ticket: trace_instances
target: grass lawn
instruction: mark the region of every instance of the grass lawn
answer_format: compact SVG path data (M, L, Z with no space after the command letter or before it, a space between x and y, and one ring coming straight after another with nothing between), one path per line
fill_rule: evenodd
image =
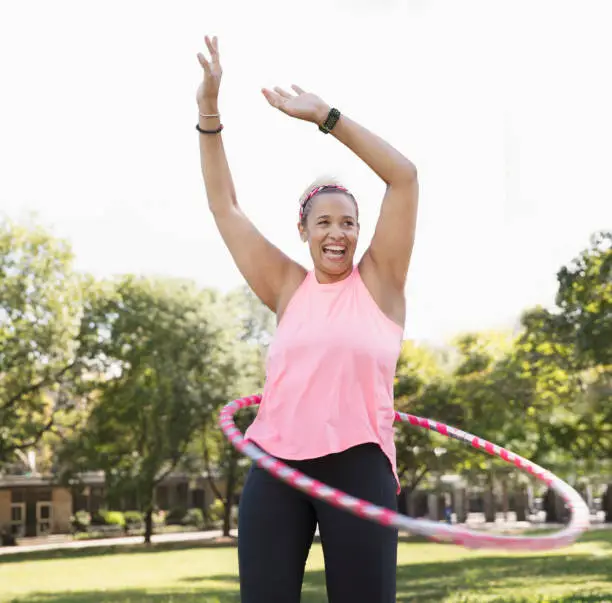
M98 549L63 550L0 556L0 603L239 603L236 547L183 543L154 546L147 550L141 546ZM503 603L535 602L544 603L612 602L612 530L590 532L572 547L547 554L501 554L497 552L470 551L459 547L422 542L404 542L400 544L398 574L398 602L445 602L462 603L488 601ZM302 603L326 603L321 546L315 545L310 553Z

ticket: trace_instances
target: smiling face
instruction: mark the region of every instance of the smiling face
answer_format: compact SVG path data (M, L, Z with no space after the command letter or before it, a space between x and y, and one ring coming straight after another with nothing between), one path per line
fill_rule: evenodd
M358 240L359 228L356 204L351 197L344 193L336 191L325 191L313 197L306 219L299 226L300 233L302 240L308 242L317 280L322 283L329 283L341 280L349 276L353 268L353 260Z

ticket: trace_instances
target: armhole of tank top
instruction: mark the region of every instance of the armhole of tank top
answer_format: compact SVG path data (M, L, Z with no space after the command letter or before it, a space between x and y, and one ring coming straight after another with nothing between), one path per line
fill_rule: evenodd
M298 295L301 291L305 287L308 280L312 277L312 272L307 270L305 277L299 285L295 290L291 296L285 307L281 317L277 321L277 329L279 328L285 316L291 307L294 303Z
M356 273L356 278L359 282L359 286L363 289L368 299L370 304L378 311L378 313L383 319L386 322L392 327L394 327L400 334L403 339L404 327L401 326L384 313L372 295L362 278L358 265L357 266Z

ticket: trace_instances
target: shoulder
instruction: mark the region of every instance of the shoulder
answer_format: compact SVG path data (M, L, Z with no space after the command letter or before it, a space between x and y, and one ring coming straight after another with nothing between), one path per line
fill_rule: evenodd
M308 275L308 272L301 264L293 263L287 273L286 278L280 293L277 306L277 322L280 322L281 318L294 295L306 279Z
M371 257L369 253L365 253L358 265L358 273L361 280L376 304L386 316L398 325L403 327L405 321L406 307L404 288L391 279L385 277L385 271L381 271Z

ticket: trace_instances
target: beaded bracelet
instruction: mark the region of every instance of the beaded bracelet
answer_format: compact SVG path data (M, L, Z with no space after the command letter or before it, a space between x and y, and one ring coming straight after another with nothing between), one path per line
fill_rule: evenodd
M196 124L196 130L202 134L216 134L220 133L223 129L223 125L221 124L218 129L212 130L205 130L199 127L199 124Z

